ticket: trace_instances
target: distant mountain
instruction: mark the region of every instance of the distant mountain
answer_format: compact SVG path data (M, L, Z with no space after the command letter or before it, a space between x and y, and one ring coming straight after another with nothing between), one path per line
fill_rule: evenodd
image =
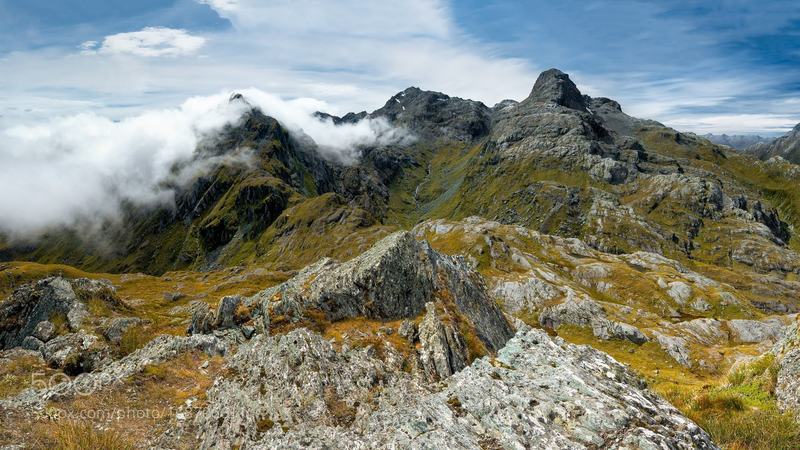
M718 135L709 133L702 136L716 144L729 146L738 150L744 150L753 145L761 143L768 143L774 140L774 138L768 138L757 135L730 135L724 134Z
M794 129L785 135L770 142L760 143L754 145L747 148L748 152L753 154L763 160L776 156L780 156L788 161L796 164L800 163L800 123Z

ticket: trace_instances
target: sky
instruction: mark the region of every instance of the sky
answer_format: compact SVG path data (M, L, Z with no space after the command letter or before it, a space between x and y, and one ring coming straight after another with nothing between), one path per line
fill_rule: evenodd
M724 0L699 2L687 0L495 0L405 0L399 3L368 0L83 0L0 0L0 128L89 113L116 121L160 108L177 108L190 97L215 95L251 88L289 101L311 99L331 113L377 109L393 94L411 85L492 104L506 98L521 100L527 96L539 72L554 66L570 74L585 94L615 98L631 115L654 119L683 131L737 134L754 133L771 136L785 132L800 121L800 2L793 0Z

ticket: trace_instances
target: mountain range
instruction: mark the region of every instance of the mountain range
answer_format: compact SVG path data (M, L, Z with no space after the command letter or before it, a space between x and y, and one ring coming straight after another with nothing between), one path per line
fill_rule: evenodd
M747 135L731 135L723 134L719 135L708 133L702 136L715 144L724 145L740 150L744 150L753 145L761 143L767 143L772 141L774 139L763 137L759 135L745 134Z
M175 205L146 208L124 204L122 216L91 233L60 226L26 242L0 236L0 287L8 299L0 305L0 376L0 407L12 425L0 432L0 443L14 443L35 436L45 444L60 442L42 417L29 423L25 411L74 410L112 400L131 408L146 406L171 413L127 425L126 438L139 447L172 448L381 447L442 448L796 448L800 443L800 426L793 415L800 404L797 314L800 310L800 172L796 152L800 126L787 136L740 151L653 121L632 117L613 99L583 95L567 74L553 68L540 74L526 99L502 101L494 106L411 87L393 96L379 110L335 116L320 110L314 117L335 125L382 119L408 137L392 143L361 146L355 161L332 157L306 134L288 128L235 93L229 99L247 106L244 116L198 147L196 157L231 155L246 147L254 156L248 164L221 164L176 189ZM65 377L57 383L23 387L26 376L40 372Z

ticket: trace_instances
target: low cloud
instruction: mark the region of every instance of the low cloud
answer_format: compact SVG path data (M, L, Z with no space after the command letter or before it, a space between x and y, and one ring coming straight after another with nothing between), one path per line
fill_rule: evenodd
M144 57L167 57L188 56L196 54L206 43L206 38L189 34L186 30L161 27L147 27L139 31L114 34L105 37L102 44L96 41L88 41L81 43L81 54L125 54Z
M373 145L409 144L414 138L404 130L392 126L384 118L366 119L354 124L334 125L331 119L321 119L315 116L315 112L328 111L330 106L325 102L309 98L303 98L285 101L278 97L257 89L246 89L241 92L248 102L275 118L290 130L298 134L307 134L318 144L318 150L322 155L346 164L350 164L358 159L361 147Z
M317 118L312 114L327 107L326 103L311 99L286 100L255 89L240 90L247 102L229 101L229 93L188 99L178 108L148 111L136 116L117 121L95 114L81 114L54 119L33 125L20 125L0 130L0 230L12 238L32 238L52 227L86 227L119 217L122 203L143 207L174 204L175 186L183 186L222 164L246 164L253 156L247 149L238 149L222 156L204 156L197 152L198 145L206 138L212 138L226 125L239 123L244 112L255 106L276 119L296 135L307 135L313 139L324 156L352 163L362 146L408 142L411 138L382 119L362 121L356 124L338 125Z

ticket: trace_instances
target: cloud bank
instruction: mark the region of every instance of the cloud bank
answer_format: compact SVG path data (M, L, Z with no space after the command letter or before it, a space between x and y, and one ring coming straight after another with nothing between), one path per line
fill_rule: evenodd
M35 125L18 125L0 130L0 230L14 238L34 237L54 226L80 227L118 218L123 202L137 206L170 205L174 202L175 186L181 186L222 164L246 164L250 156L245 148L217 158L201 156L196 151L201 140L214 136L226 125L239 123L244 113L254 106L276 119L295 134L304 134L315 140L322 155L348 162L357 158L360 146L408 142L410 136L381 120L365 120L356 124L338 125L317 119L312 113L328 106L323 102L312 99L285 100L257 89L240 90L247 102L229 100L229 94L190 98L177 108L150 111L117 121L95 114L81 114L57 118Z

